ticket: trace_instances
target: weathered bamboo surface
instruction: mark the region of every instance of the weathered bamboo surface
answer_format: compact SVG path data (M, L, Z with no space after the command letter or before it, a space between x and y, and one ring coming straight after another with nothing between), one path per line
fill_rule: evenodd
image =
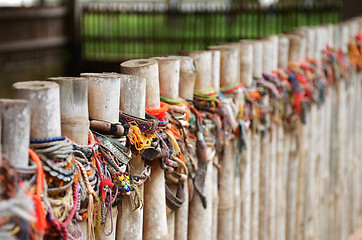
M40 212L46 209L43 218L50 223L39 231L32 228L39 238L44 234L46 240L59 233L59 238L78 239L82 237L81 230L88 233L89 239L157 239L184 240L188 239L277 240L345 240L357 225L362 208L362 150L361 146L362 124L361 118L362 84L362 40L357 33L362 33L362 17L341 24L299 29L284 35L273 36L260 40L250 40L213 46L204 51L183 52L184 56L159 57L126 61L121 64L121 72L129 75L113 73L84 73L81 78L51 78L55 82L43 81L16 83L14 87L16 97L27 100L0 100L0 153L7 156L19 171L27 173L36 171L27 163L37 161L28 157L28 139L41 158L35 163L45 168L37 170L37 178L43 173L51 189L37 195L31 189L37 214L36 219L26 219L34 225L40 222ZM58 189L70 188L66 196L55 195L54 200L65 206L54 214L47 196L59 190L51 184L59 180L64 180ZM90 125L96 121L103 133L88 130L88 112ZM44 149L58 153L55 158L43 155ZM0 215L7 210L6 203L0 206ZM0 157L0 166L8 159ZM44 179L37 179L37 188ZM95 177L92 171L99 173L99 179ZM71 217L58 220L60 215ZM6 177L1 170L1 181ZM69 171L74 171L70 182ZM71 166L75 162L78 170ZM65 146L57 145L58 140Z

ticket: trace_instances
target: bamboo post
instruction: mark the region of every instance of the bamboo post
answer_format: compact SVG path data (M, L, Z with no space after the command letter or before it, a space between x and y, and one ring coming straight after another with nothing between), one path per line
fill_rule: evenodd
M332 88L332 93L333 97L332 102L332 119L333 119L331 127L332 135L330 140L331 142L331 179L330 186L332 191L331 198L330 218L331 222L331 226L330 236L334 239L340 239L344 237L345 233L345 212L344 199L345 191L344 186L345 148L345 139L344 135L345 119L344 111L346 98L345 97L345 79L337 79ZM347 24L342 24L340 29L342 33L348 33L349 31ZM348 41L345 36L341 35L341 44L346 44Z
M354 199L352 204L353 206L353 210L356 215L354 218L353 223L354 226L357 226L359 217L356 213L360 212L362 209L362 194L361 190L360 183L362 179L362 166L359 160L362 156L362 152L360 147L361 145L361 141L360 137L362 133L362 126L361 121L353 121L353 132L354 132L352 141L353 143L353 164L355 173L353 181ZM353 119L361 119L361 108L360 103L362 99L361 97L362 83L361 85L362 79L362 73L358 71L357 76L357 80L355 84L354 91L354 104ZM361 31L362 29L362 20L361 22Z
M277 199L277 194L276 196L277 190L277 145L278 127L277 123L274 119L275 117L272 113L270 117L271 118L270 129L270 147L269 179L269 212L268 210L269 215L268 219L269 223L267 230L269 235L269 239L273 240L274 239L276 240L276 229L277 225L276 224L277 218L276 213L277 215L277 205L279 204L276 199Z
M335 49L338 50L340 49L342 45L341 40L341 36L342 32L341 29L341 25L339 24L337 25L335 25L334 29L333 40Z
M0 99L0 115L1 141L1 145L0 149L5 156L7 156L10 161L14 166L18 167L23 168L27 167L29 163L28 159L28 155L30 127L30 109L28 101L22 100Z
M76 143L83 146L88 146L88 133L89 129L88 114L88 84L87 79L83 78L67 77L55 77L53 78L49 78L47 79L54 82L59 85L60 97L61 130L64 135ZM87 233L87 222L78 222L83 234L83 239L86 239Z
M239 44L240 52L240 81L244 86L249 87L252 85L253 75L253 58L254 60L253 44L250 42L245 42L241 41Z
M290 42L289 57L288 57L290 62L297 62L304 59L305 57L305 51L306 45L305 38L299 35L285 35L288 36Z
M249 87L252 85L253 67L253 41L247 40L240 40L240 42L226 43L222 43L217 46L212 46L208 48L211 49L230 48L239 52L240 72L239 76L240 78L240 83L241 83L245 86Z
M204 189L204 195L206 199L207 207L205 210L200 199L200 198L195 191L189 197L188 227L188 239L212 239L212 208L213 210L212 201L213 192L212 179L212 169L213 171L212 159L210 159L207 169L205 178ZM193 51L187 53L196 63L197 69L195 85L195 90L201 90L209 89L212 85L212 51ZM208 145L207 150L207 154L210 154L211 149Z
M272 35L268 37L267 36L267 40L269 40L272 44L272 55L270 55L271 65L272 70L274 70L278 69L278 57L279 49L278 51L279 41L279 36L277 35Z
M287 191L287 214L286 239L295 239L296 235L296 214L297 192L297 175L298 171L297 140L297 135L296 131L291 132L287 131L284 143L284 146L288 146L285 150L289 150L288 163Z
M327 44L328 44L330 48L334 49L335 46L334 41L334 29L335 29L334 25L330 24L326 25L325 27L327 31Z
M219 50L210 50L212 53L212 88L217 92L219 92L220 88L220 67L221 55Z
M212 53L208 51L192 51L190 52L182 52L179 54L186 54L194 60L194 64L196 65L197 69L196 77L194 87L194 89L200 90L203 89L207 89L212 87L212 72L210 72L210 69L212 69Z
M222 156L221 164L223 173L221 178L222 186L219 190L218 221L218 239L240 239L240 218L241 210L240 187L240 174L235 175L236 153L236 140L235 142L232 136L228 139L226 139L225 145L224 156ZM220 79L220 89L229 89L236 86L240 81L240 61L239 44L232 44L230 45L224 45L209 47L209 49L219 49L221 54ZM230 199L234 199L233 203Z
M196 75L197 72L195 63L193 59L189 57L185 56L179 56L176 58L180 59L180 68L179 91L179 97L186 99L193 99L193 87L195 83ZM189 200L189 193L188 184L186 181L183 185L184 202L180 208L176 211L175 222L175 240L186 240L188 235L188 222Z
M232 44L228 45L226 45L212 46L208 47L208 49L213 50L219 50L220 52L220 88L222 89L226 89L234 87L239 83L240 75L240 66L239 49L238 45Z
M180 69L179 90L179 97L186 99L193 99L193 91L195 83L197 71L197 68L195 62L191 57L185 56L179 56L176 58L180 59Z
M286 197L287 192L286 188L287 182L287 160L284 153L285 149L284 142L284 130L282 125L278 125L276 132L277 136L277 167L276 171L277 179L276 193L277 197L276 199L277 203L276 224L276 239L281 240L286 240L285 232L286 234L286 203L287 195Z
M327 144L323 141L324 133L324 122L325 114L324 116L325 108L325 101L323 105L317 106L317 116L313 119L316 123L317 128L316 131L317 133L315 142L317 154L316 158L316 162L309 164L312 168L315 163L315 174L317 184L314 186L314 193L316 197L312 202L311 211L307 205L306 208L310 212L312 212L313 217L311 221L311 226L314 231L313 235L318 239L321 239L322 229L321 225L318 218L321 215L328 216L324 211L324 204L322 203L322 199L324 195L322 192L324 180L324 173L325 169L322 169L325 158L324 160L326 154L323 150L325 149L325 144ZM306 213L305 220L307 226L308 222L308 217ZM307 237L308 232L305 226L305 236ZM310 144L312 143L308 143L308 139L306 139L306 143ZM306 190L309 190L307 184ZM308 176L306 181L309 181ZM311 122L309 126L314 123ZM307 159L307 164L309 160L311 159Z
M305 143L306 143L305 139L308 131L308 126L304 125L301 121L298 121L297 128L297 150L298 166L297 175L296 210L296 239L304 239L304 232L305 218L304 220L305 212L305 201L306 189L305 185L306 179L306 154L307 148ZM309 142L313 142L314 139L309 139Z
M177 240L187 240L188 230L188 220L189 200L189 194L188 183L186 180L184 184L183 183L183 188L184 202L181 206L176 212L175 217L175 230L174 239Z
M270 204L271 200L271 191L270 186L273 180L270 177L270 171L272 162L270 156L270 152L271 136L269 131L264 137L263 135L261 140L260 173L260 186L259 190L260 195L259 204L259 239L266 239L270 237L270 233L269 228L272 224L267 222L270 217L270 212L271 208ZM263 41L263 66L262 68L263 72L271 72L273 69L271 57L273 54L274 43L270 40L267 39ZM270 104L268 100L265 104L266 105Z
M288 38L283 35L279 36L278 54L278 66L279 68L283 68L287 67L288 62L289 44L289 38Z
M252 198L251 207L252 211L251 216L252 214L251 233L251 239L254 240L258 240L259 238L259 211L260 199L259 195L260 187L260 161L261 163L260 155L261 151L260 148L261 138L259 134L254 130L253 130L251 135L252 135L251 145L252 153L252 164L251 168L252 178Z
M268 206L269 206L267 210L268 214L267 220L269 224L267 224L267 234L271 240L276 239L276 208L277 210L276 193L277 180L276 176L277 160L276 158L277 154L277 124L275 120L274 120L276 116L272 113L270 116L270 128L269 132L270 136L269 149L270 152L268 173L269 177L267 191L268 196L267 197ZM266 38L272 43L273 49L271 56L272 61L271 62L271 70L277 70L278 68L279 40L279 36L273 35Z
M240 226L237 226L241 229L240 232L240 239L251 239L251 204L252 200L251 177L252 176L251 169L252 154L251 143L252 136L251 134L251 130L246 131L246 139L247 147L242 156L240 167L241 167L240 172L240 179L241 205L241 209Z
M340 39L340 48L344 51L342 52L347 52L348 50L348 43L350 39L350 31L347 24L343 23L341 23L339 24L340 28L340 35L338 36Z
M272 54L273 56L273 51L274 43L267 39L264 39L263 42L263 46L262 63L262 71L265 72L271 72L273 69L273 62L271 59Z
M315 220L313 215L318 209L314 209L318 198L317 194L315 191L318 185L316 173L316 163L315 165L318 148L315 146L319 143L315 141L317 136L316 133L318 129L316 117L317 113L317 106L312 103L311 110L308 114L308 118L306 126L301 126L302 132L298 134L300 140L301 150L299 161L298 186L297 218L297 238L300 239L309 235L312 239L317 232L315 228ZM314 29L304 28L300 30L300 35L306 38L307 44L306 55L314 58L315 46L315 34ZM305 138L302 138L301 133L304 133ZM310 199L309 196L313 196Z
M268 220L270 216L270 190L269 186L271 181L270 176L270 164L271 166L270 157L270 144L271 140L270 135L269 133L261 137L261 142L260 151L261 149L260 158L260 178L259 195L260 193L259 200L259 239L267 239L270 237L269 232L269 225Z
M296 239L300 239L304 238L304 226L308 223L305 223L305 217L304 219L306 209L305 198L305 189L306 179L305 177L306 161L311 158L305 156L310 153L306 151L305 140L305 136L307 136L308 128L299 121L297 127L298 155L298 162L299 160L297 183L297 191L296 220ZM291 37L291 48L289 53L292 59L296 62L304 60L305 56L307 52L306 47L306 41L308 40L307 31L306 27L305 28L297 29L294 33L296 37Z
M350 200L350 209L351 213L350 220L350 224L352 229L356 229L358 222L358 216L359 208L358 204L360 199L360 188L355 186L357 186L356 181L358 182L359 177L360 173L360 168L358 165L358 146L356 149L356 142L359 143L359 139L356 139L356 135L360 134L359 133L358 123L356 123L355 119L358 119L359 105L356 100L359 99L358 94L360 94L358 90L360 88L359 83L361 81L361 77L360 72L356 71L354 80L350 86L350 101L351 101L350 105L349 122L350 120L349 129L349 133L350 149L346 152L350 154L349 159L350 157L350 181L349 181L351 193Z
M59 88L58 84L52 82L40 81L29 81L27 82L18 82L13 85L14 93L14 97L20 99L24 99L29 100L30 110L31 110L30 127L30 138L34 139L38 138L39 139L56 137L61 135L60 116L60 111Z
M159 69L159 73L160 95L172 100L178 100L179 89L180 65L180 60L176 58L168 57L157 57L152 59L158 60ZM171 240L175 239L175 212L167 207L167 225L169 238L167 239ZM172 183L169 188L173 194L176 194L177 186Z
M353 19L352 19L348 22L349 32L349 40L354 39L354 38L359 31L359 25L357 21Z
M309 57L310 58L315 59L316 46L315 42L316 36L316 29L314 28L301 27L301 28L296 29L294 33L304 38L305 38L306 43L306 47L305 56Z
M120 78L116 75L112 75L104 73L82 73L81 76L87 78L88 82L88 108L89 116L93 119L102 120L112 122L119 122L119 110L120 88ZM105 225L103 226L96 227L96 239L101 240L111 240L116 239L116 231L115 227L117 224L117 218L118 212L117 207L112 207L112 218L107 220ZM108 236L104 233L108 233L111 232Z
M118 76L105 73L82 73L81 76L88 79L88 108L89 116L94 119L104 120L111 122L119 122L119 99L120 91L119 93L120 85L120 80Z
M180 59L180 68L179 91L179 97L186 99L193 99L193 90L190 86L194 86L195 81L196 77L196 67L192 58L185 56L179 56L176 58ZM175 240L187 240L188 232L188 222L189 200L189 193L188 184L186 181L183 185L184 202L181 206L176 212L175 221ZM184 86L186 83L190 83L186 87Z
M253 53L252 68L252 77L256 79L262 78L264 76L262 75L263 69L263 40L240 40L240 43L243 44L251 44L253 49Z
M260 78L262 78L263 66L263 57L264 53L263 42L262 40L253 40L253 57L254 55L253 62L253 77L257 79Z
M14 95L15 98L29 100L30 116L30 139L40 139L56 137L61 135L60 126L59 101L59 89L58 85L54 83L50 83L39 81L31 81L27 82L18 82L13 85ZM22 144L22 154L25 154L25 144ZM25 122L27 117L24 116ZM26 160L26 167L28 163ZM19 141L20 143L23 141Z
M120 110L135 117L145 118L146 87L146 79L143 77L119 74L120 80ZM138 209L134 211L135 206L132 201L134 196L123 197L122 203L118 206L117 233L117 239L130 239L141 240L143 231L143 209ZM144 162L141 156L131 158L132 173L139 174L144 170ZM144 201L144 185L138 186L141 199Z
M159 98L160 98L159 85L159 80L158 82L159 77L158 64L156 60L148 59L134 59L136 60L131 60L121 63L121 73L132 75L144 77L146 78L146 108L156 109L160 107Z
M88 133L89 129L88 112L88 83L85 78L63 77L56 77L52 78L47 79L54 82L59 85L60 97L61 130L64 135L69 138L76 143L85 146L88 144Z
M212 232L212 239L216 240L217 238L218 224L218 206L219 202L218 189L218 178L219 180L218 172L218 168L215 166L218 166L219 162L219 157L220 156L216 155L213 160L213 162L214 166L210 166L212 167L212 187L213 185L212 192L212 228L211 226ZM212 80L213 84L212 87L218 92L220 89L220 65L221 57L220 50L208 50L212 52Z
M354 212L352 212L353 204L353 191L352 184L354 172L352 166L353 168L352 149L352 144L351 140L354 134L351 130L353 123L351 120L352 118L351 111L353 107L353 89L357 76L356 70L354 68L350 75L349 83L346 90L346 107L345 105L346 111L346 121L345 142L345 149L346 171L345 175L346 195L345 200L346 216L347 222L346 231L347 235L353 231L355 227L353 224L353 218Z
M277 147L276 160L277 164L276 168L276 177L277 181L276 192L277 196L276 197L277 206L276 219L276 239L281 240L286 240L286 228L287 220L286 216L287 206L287 179L288 157L289 151L284 144L284 140L286 135L283 127L282 123L277 124L275 132L277 135ZM288 64L289 50L289 39L284 35L279 35L279 47L278 64L279 68L286 68Z
M331 203L330 194L330 163L331 159L330 155L331 143L330 139L332 130L331 127L332 105L332 94L333 92L331 88L326 97L325 102L325 109L323 113L325 118L322 124L324 125L323 134L324 137L323 140L325 143L325 148L323 149L325 157L321 164L321 169L323 169L322 174L323 178L322 179L323 182L321 192L321 201L320 203L322 207L322 215L320 215L318 220L321 230L321 239L330 239L329 235L330 217L330 211L329 211Z
M146 181L144 188L143 233L143 239L149 240L160 239L168 239L168 235L166 211L165 182L164 172L161 168L158 160L152 162L151 166L152 168L152 172L149 181ZM138 76L146 78L146 108L155 109L160 108L159 77L158 61L151 59L138 59L134 60L131 60L121 63L121 73Z

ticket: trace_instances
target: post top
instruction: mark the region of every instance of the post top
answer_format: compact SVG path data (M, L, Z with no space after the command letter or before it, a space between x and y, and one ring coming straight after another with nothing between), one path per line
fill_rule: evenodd
M83 81L87 79L83 77L64 77L58 76L60 77L51 77L47 78L47 80L60 81L64 80L65 81L70 80L74 81L78 81L82 80Z
M157 61L153 59L132 59L134 60L129 60L121 63L120 66L123 67L146 67L152 65L157 64Z
M29 101L24 99L0 99L0 105L4 106L7 105L11 105L22 104L27 105Z
M167 56L169 57L153 57L149 59L153 59L157 61L172 61L176 62L181 60L175 57L170 56L172 57Z
M59 86L57 83L49 81L40 81L36 80L38 81L32 81L18 82L13 84L13 89L22 90L27 90L38 91L55 88L59 88Z

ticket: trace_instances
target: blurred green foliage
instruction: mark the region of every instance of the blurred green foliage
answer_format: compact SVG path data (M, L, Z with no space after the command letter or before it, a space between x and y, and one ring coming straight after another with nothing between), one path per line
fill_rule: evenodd
M85 60L92 60L111 61L145 57L176 54L180 50L201 50L220 42L238 41L240 39L246 39L261 38L268 35L288 32L299 26L312 26L330 23L338 23L340 16L340 8L325 8L311 9L292 7L274 9L241 9L222 12L174 13L158 13L146 12L130 13L111 11L92 11L88 10L83 12L82 27L82 53Z

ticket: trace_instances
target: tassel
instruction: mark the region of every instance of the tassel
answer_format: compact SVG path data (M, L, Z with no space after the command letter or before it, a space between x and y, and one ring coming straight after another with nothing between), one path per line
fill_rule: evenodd
M35 206L35 212L37 220L36 224L35 225L36 228L38 233L40 234L44 233L45 228L47 228L47 223L43 207L41 200L38 196L34 195L32 195Z
M88 194L88 205L87 212L88 210L87 228L87 239L90 240L95 240L94 226L93 219L94 204L93 200L93 196L92 194Z
M134 211L138 209L142 209L144 205L140 194L138 186L135 184L131 184L131 186L134 190L135 194L134 199L135 208L132 210Z
M45 228L47 228L47 223L44 210L41 199L41 195L43 194L44 184L44 174L43 170L42 163L39 157L32 149L28 149L29 155L30 157L36 165L37 167L36 191L36 192L32 197L34 201L35 207L35 212L37 220L36 225L36 229L41 236L44 232Z

